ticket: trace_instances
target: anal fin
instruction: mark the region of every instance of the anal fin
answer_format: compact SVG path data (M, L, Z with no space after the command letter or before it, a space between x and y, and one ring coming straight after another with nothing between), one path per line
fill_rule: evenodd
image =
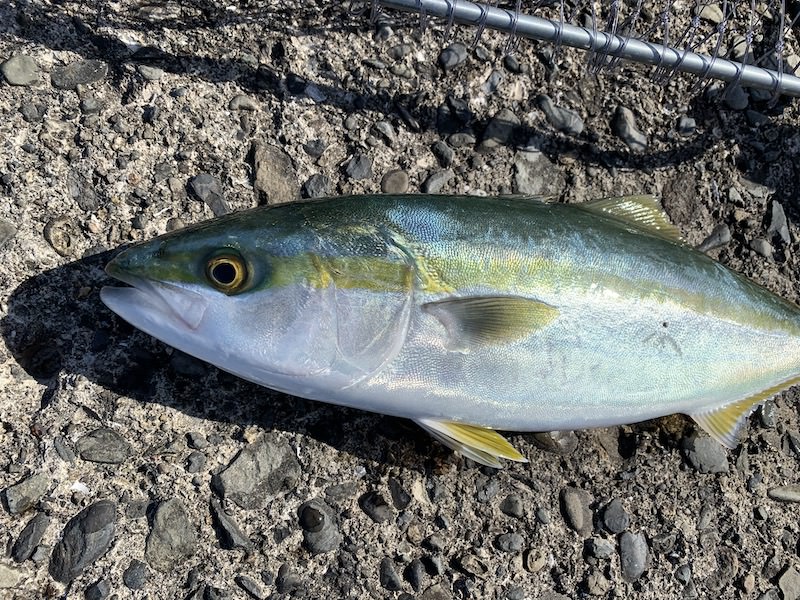
M721 407L700 413L690 415L695 422L720 443L728 448L733 449L738 446L738 433L751 413L762 403L782 391L800 382L800 377L796 377L766 389L754 395Z
M500 459L505 459L520 462L528 462L526 458L513 447L508 441L495 431L488 428L460 423L430 419L416 419L415 422L440 442L473 461L495 468L503 468Z

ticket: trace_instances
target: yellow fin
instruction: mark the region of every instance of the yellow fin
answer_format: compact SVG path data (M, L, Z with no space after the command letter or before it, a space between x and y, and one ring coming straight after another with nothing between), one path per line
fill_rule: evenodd
M738 433L751 413L762 403L782 391L800 382L800 376L766 389L752 396L725 406L698 414L690 415L695 422L703 428L709 435L728 448L733 449L738 446Z
M633 195L627 196L601 199L575 205L595 213L610 216L621 222L635 227L650 234L673 242L684 243L679 231L670 221L668 216L656 199L648 195Z
M414 421L436 439L445 445L478 463L497 468L502 468L502 464L499 459L505 459L520 462L528 462L526 458L520 453L504 438L494 430L478 426L430 419L418 419Z
M444 325L449 337L448 348L455 350L468 351L473 345L492 345L516 340L547 325L557 317L559 312L556 308L541 302L523 297L511 296L481 296L477 297L456 298L427 303L422 306L423 310L434 316Z

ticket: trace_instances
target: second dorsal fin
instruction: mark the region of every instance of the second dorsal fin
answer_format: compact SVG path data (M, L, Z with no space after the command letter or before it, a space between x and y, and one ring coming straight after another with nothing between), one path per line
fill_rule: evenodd
M609 216L621 222L663 239L678 243L684 243L679 231L670 221L668 216L658 201L650 195L634 195L618 197L605 198L575 205L588 211Z

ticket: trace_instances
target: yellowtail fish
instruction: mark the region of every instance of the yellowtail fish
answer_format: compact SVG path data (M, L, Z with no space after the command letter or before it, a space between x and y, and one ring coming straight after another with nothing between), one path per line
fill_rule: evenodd
M685 244L656 201L645 196L604 199L579 205L548 203L533 199L424 196L345 197L259 208L218 218L127 248L108 264L107 273L133 287L104 287L101 300L126 321L172 346L252 382L301 397L412 419L443 443L480 463L499 467L500 459L525 460L496 430L531 431L569 430L636 422L673 413L686 413L722 444L734 448L738 429L757 404L800 381L800 309Z

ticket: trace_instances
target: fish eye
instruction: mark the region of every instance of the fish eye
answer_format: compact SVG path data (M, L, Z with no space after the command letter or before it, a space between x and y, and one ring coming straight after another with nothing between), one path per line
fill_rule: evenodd
M206 275L209 281L215 288L224 293L229 294L234 294L241 291L248 281L248 270L245 262L242 257L236 254L227 252L213 256L208 260L206 267Z

